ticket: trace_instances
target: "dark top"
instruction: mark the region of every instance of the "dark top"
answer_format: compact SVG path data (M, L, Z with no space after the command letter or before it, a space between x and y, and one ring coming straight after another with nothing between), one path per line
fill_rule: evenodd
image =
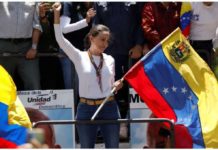
M79 21L85 18L86 17L86 13L88 9L87 7L86 9L84 2L64 2L63 5L63 16L67 16L71 18L71 23L74 23ZM71 32L71 33L64 34L65 38L66 38L77 48L81 50L84 50L84 39L86 35L89 31L91 27L91 22L88 26L79 30Z
M94 8L96 9L97 13L93 20L94 24L103 24L110 28L112 34L112 38L111 42L109 46L104 52L113 56L118 54L119 55L127 55L129 54L129 50L137 44L141 44L140 45L144 43L144 39L142 30L140 24L140 14L141 12L140 3L130 2L97 2L99 3L94 3Z
M54 26L53 28L54 20L54 15L53 11L48 11L47 10L46 15L48 21L45 23L44 23L40 21L42 28L43 31L40 37L38 46L38 50L40 53L47 52L45 53L52 52L58 52L59 50L59 46L56 41L56 39L54 33ZM62 14L62 11L61 12Z

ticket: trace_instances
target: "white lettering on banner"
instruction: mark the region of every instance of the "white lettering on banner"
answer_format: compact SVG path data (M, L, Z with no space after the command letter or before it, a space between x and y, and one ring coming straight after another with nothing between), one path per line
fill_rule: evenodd
M130 108L139 108L148 109L148 107L147 106L137 93L135 91L133 88L129 88L129 94Z
M69 90L42 90L24 91L18 91L17 93L19 97L23 103L25 107L30 107L38 109L48 109L67 108L72 108L74 99L73 89Z
M47 106L43 106L45 105L41 106L40 104L39 109L55 109L66 108L66 106L64 105L59 105Z

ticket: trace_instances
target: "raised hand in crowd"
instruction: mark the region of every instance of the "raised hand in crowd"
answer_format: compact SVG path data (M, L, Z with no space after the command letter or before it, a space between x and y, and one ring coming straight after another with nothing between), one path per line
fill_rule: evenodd
M143 55L145 55L151 50L149 49L147 44L144 44L142 52L143 52Z
M53 4L52 7L52 8L54 12L54 24L59 24L60 22L60 15L61 7L62 9L61 3L57 2Z
M47 2L41 2L39 5L39 16L41 21L44 22L42 21L46 22L47 21L46 16L46 12L49 11L50 7L51 9L51 4ZM31 49L28 50L26 54L26 58L29 59L34 59L36 57L37 53L37 45L35 45L33 44L31 48ZM40 34L40 33L35 31L35 30L32 31L36 33L34 34ZM38 43L38 42L39 41L35 42Z
M44 17L45 17L47 10L48 12L51 8L51 4L47 2L41 2L39 5L39 16L43 18Z
M137 59L141 57L142 55L142 46L140 45L135 45L134 47L130 49L129 54L132 59Z
M46 12L50 10L51 8L51 4L47 2L41 2L39 5L39 16L41 21L43 22L47 20L46 17Z
M87 12L86 15L86 19L87 23L90 23L91 19L96 15L96 10L95 12L94 8L90 8Z

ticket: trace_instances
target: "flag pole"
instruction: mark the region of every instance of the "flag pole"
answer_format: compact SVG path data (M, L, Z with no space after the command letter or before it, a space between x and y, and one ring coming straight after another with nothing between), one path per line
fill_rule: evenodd
M91 121L93 121L99 112L108 100L111 95L114 93L116 88L114 87L111 91L109 95L109 96L108 96L104 99L102 103L98 108L94 114L91 119ZM126 75L133 70L134 67L137 66L138 62L139 63L139 61L133 65L130 69L131 70L128 70L126 74L119 80L122 82L123 82Z
M115 91L116 89L116 87L114 87L111 91L110 93L103 101L94 114L91 119L92 122L94 119L95 119L99 112L105 104ZM124 78L121 78L120 81L123 82Z

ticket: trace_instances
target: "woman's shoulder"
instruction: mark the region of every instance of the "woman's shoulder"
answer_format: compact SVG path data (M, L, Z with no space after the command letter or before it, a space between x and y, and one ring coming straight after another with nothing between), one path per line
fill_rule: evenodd
M112 56L105 53L103 53L103 55L104 59L110 61L114 61L114 58Z
M80 51L80 55L87 56L88 56L88 52L87 51L83 51L78 49Z

